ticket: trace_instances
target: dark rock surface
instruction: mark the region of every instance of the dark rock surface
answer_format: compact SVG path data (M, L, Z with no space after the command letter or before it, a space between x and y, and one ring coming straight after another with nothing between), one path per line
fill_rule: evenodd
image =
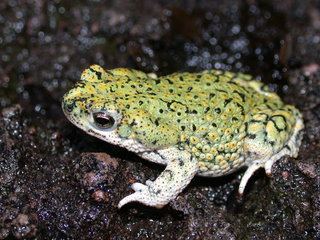
M0 239L180 239L315 239L320 237L320 39L320 4L319 0L299 1L257 1L253 0L241 1L222 0L204 1L99 1L43 1L5 0L0 3ZM236 193L243 171L218 179L196 178L177 199L161 210L149 208L136 204L129 205L120 210L116 207L120 199L131 192L129 187L132 182L156 178L164 167L147 162L124 150L104 143L83 133L66 120L60 108L61 97L79 78L82 69L93 63L101 64L107 68L130 67L149 72L153 71L160 75L178 71L197 71L208 68L218 68L249 73L260 78L283 97L286 102L296 105L303 113L306 127L303 142L297 159L285 157L274 166L272 177L267 177L262 170L252 178L244 196L240 199Z

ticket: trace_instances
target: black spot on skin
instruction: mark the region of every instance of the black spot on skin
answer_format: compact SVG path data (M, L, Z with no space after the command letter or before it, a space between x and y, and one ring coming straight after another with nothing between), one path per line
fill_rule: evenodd
M179 77L180 81L184 81L183 77L181 76Z
M215 96L215 94L214 93L210 93L209 96L209 100Z
M177 103L186 107L186 108L188 107L184 104L178 101L173 100L169 102L166 101L160 98L161 101L167 104L167 106L170 110L174 111L174 109L171 109L171 104L176 103Z
M169 102L163 101L166 102L167 106L167 108L171 109L170 108L170 107L172 103L173 102Z
M291 148L287 145L284 147L287 148L290 152L291 150Z
M232 81L230 81L226 83L229 83L227 84L237 85L238 87L238 84Z
M151 143L154 145L157 143L157 140L155 140Z
M127 109L130 109L130 105L128 103L126 106Z
M191 92L193 88L194 87L188 87L187 92Z
M241 110L241 115L245 115L244 112L244 107L240 104L237 102L236 101L237 108L238 106Z
M191 130L196 131L196 129L197 129L195 125L193 123L192 128L193 129Z
M232 117L233 122L234 121L238 121L239 119L236 117Z
M106 70L107 74L111 74L109 75L114 76L114 74L110 71Z
M159 113L163 113L164 112L163 109L159 109Z
M137 123L134 118L133 120L130 124L131 127L137 125Z
M236 90L233 91L233 92L238 94L240 97L243 103L244 101L245 103L246 98L245 100L245 95Z
M204 112L205 113L207 113L210 109L210 107L207 107Z
M221 113L221 109L219 108L215 108L215 112L219 114Z
M173 83L174 82L169 79L165 79L169 82L168 83L172 85Z
M244 123L245 127L245 130L244 130L247 134L248 127L248 123L246 122Z
M75 88L84 88L85 84L84 82L77 82L75 86Z
M139 103L140 107L143 103L143 101L140 100Z
M93 70L95 69L89 68L91 72L94 72L99 80L101 80L102 75L101 72L97 71Z
M159 122L157 118L154 123L155 123L156 126L159 126Z
M268 104L266 104L266 107L271 110L272 110L272 107Z
M231 98L229 98L225 100L224 103L224 107L225 107L234 99Z
M181 130L184 131L185 130L185 126L181 126Z
M254 134L248 134L248 137L251 139L255 139L256 137L256 135Z
M250 120L249 123L260 123L262 121L256 120L252 119L254 120Z
M224 93L227 93L227 91L220 89L216 89L216 91Z
M180 116L181 116L181 112L177 112L177 115Z
M214 123L210 124L214 127L217 127L216 123Z
M275 142L273 141L269 141L269 144L272 146L276 145L275 144Z
M158 80L157 78L155 81L156 84L159 84L160 82L159 78Z

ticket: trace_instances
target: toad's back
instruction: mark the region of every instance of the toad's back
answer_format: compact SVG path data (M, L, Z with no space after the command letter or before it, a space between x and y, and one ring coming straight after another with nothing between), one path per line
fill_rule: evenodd
M277 95L269 91L266 86L254 80L248 75L210 70L195 74L189 73L179 73L157 78L153 78L142 72L127 70L128 75L121 73L116 81L105 82L105 86L100 85L101 93L106 102L112 102L123 111L127 125L135 125L136 137L144 144L154 148L163 148L174 144L192 153L200 163L200 174L218 176L235 170L244 164L249 155L261 155L253 158L261 158L276 153L285 145L292 133L296 118L299 114L294 107L284 104ZM245 143L255 146L249 150Z

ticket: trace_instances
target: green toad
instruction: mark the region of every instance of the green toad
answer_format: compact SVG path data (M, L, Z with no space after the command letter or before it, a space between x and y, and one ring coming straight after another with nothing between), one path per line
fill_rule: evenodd
M239 193L242 194L248 180L258 168L265 168L266 173L271 174L272 164L285 155L296 157L301 142L303 125L302 117L299 111L293 106L284 104L278 96L261 83L252 79L249 75L240 74L215 70L208 70L198 73L176 73L166 76L158 77L154 74L146 74L140 71L123 68L105 70L97 65L93 65L82 73L80 82L64 96L62 106L65 114L71 122L89 134L97 137L105 141L125 148L150 161L166 165L166 168L155 181L148 180L146 184L135 183L131 186L135 192L120 201L118 208L134 200L149 206L162 207L175 198L189 183L196 174L203 176L217 177L231 173L244 166L248 167L240 183Z

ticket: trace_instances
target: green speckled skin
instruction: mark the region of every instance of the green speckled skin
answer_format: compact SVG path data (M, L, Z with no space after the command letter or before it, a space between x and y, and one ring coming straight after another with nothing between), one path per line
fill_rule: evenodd
M99 65L94 65L84 71L80 82L63 97L63 109L70 121L90 134L112 143L117 144L137 153L143 157L152 161L167 164L165 157L150 157L144 153L173 148L190 154L192 158L197 160L197 174L208 176L219 176L227 174L236 170L243 166L248 166L259 161L265 162L274 156L291 155L296 156L301 140L302 118L300 112L293 106L284 104L276 94L269 91L266 86L247 75L215 70L209 70L198 73L175 73L167 76L159 77L134 70L122 68L105 71ZM114 118L116 123L112 128L101 131L95 131L90 113L101 110L109 112ZM107 136L111 131L113 136Z

